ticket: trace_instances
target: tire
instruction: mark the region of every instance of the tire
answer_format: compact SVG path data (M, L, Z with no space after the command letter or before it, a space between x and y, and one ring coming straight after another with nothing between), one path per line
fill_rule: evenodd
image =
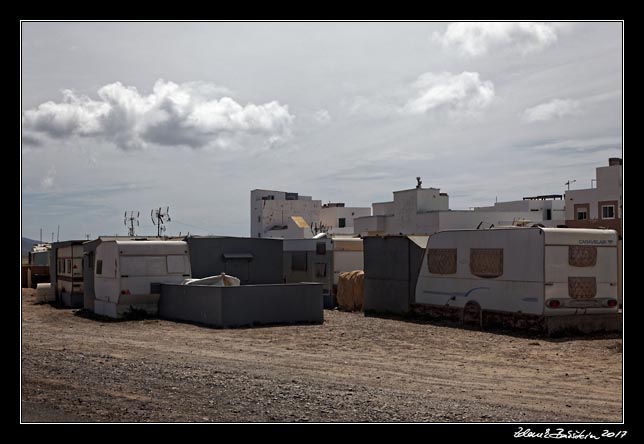
M481 313L482 311L480 306L477 302L471 301L465 305L463 310L462 321L463 325L469 326L482 327L482 317Z

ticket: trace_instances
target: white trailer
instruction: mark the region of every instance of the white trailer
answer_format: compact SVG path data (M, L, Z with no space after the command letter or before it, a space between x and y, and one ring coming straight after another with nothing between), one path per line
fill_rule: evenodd
M417 312L454 319L481 326L500 324L506 326L544 329L550 333L570 328L585 331L618 329L618 285L617 234L614 230L552 228L535 227L481 230L451 230L439 232L430 237L417 284L415 298Z
M333 284L337 287L340 273L360 270L364 269L363 239L359 238L346 238L337 237L332 238L333 260Z
M122 317L132 310L142 310L151 314L157 314L159 293L151 293L151 283L174 283L179 284L191 276L191 270L187 243L184 241L110 240L102 242L96 249L94 273L95 279L95 293L94 310L96 314L117 318Z

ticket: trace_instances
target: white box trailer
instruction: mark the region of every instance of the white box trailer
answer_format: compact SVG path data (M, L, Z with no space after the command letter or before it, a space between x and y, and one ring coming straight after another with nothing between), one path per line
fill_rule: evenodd
M451 230L439 232L430 237L417 284L415 298L415 311L485 327L500 323L504 326L543 329L550 333L560 330L573 329L583 331L619 329L618 293L617 233L613 230L550 228L535 227L481 230Z
M160 293L151 293L151 283L180 283L191 276L191 270L187 243L184 241L114 240L103 241L96 249L94 273L95 279L94 287L95 291L94 313L118 319L133 310L141 310L151 314L157 314Z

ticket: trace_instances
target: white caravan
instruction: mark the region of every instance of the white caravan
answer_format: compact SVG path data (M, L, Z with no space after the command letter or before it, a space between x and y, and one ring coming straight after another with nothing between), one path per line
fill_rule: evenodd
M187 243L184 241L110 240L102 242L96 249L94 273L95 279L95 295L94 310L96 314L117 318L122 317L133 309L144 311L151 314L157 314L159 293L151 293L151 283L174 283L179 284L191 276L191 270Z
M589 325L607 318L614 323L618 309L618 286L617 233L613 230L550 228L537 227L479 230L451 230L439 232L430 237L417 284L415 298L416 310L454 318L459 318L464 322L483 326L500 321L505 325L524 327L536 325L549 331L571 327L576 328L585 323L583 330L604 329L603 325Z

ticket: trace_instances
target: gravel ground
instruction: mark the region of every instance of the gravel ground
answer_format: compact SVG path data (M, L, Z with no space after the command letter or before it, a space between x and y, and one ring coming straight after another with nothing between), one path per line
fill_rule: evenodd
M113 321L96 318L76 310L35 303L35 291L22 290L22 422L524 422L618 422L622 420L622 338L615 336L551 339L370 317L362 314L325 310L323 325L279 326L239 329L217 329L156 319Z

